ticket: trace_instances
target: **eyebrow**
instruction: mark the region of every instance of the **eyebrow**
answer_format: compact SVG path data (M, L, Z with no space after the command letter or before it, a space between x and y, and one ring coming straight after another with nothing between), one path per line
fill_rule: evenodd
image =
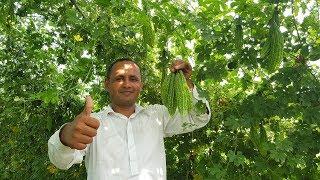
M141 79L139 76L135 75L129 75L129 78L135 77L133 78ZM115 75L114 78L122 77L126 77L125 76L121 74L119 75Z

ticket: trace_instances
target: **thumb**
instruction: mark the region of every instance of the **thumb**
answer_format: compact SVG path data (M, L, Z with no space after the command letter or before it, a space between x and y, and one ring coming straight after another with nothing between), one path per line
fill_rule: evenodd
M87 95L86 100L85 106L83 112L86 114L84 115L90 116L91 113L94 105L93 102L92 98L90 97L92 96L88 96Z

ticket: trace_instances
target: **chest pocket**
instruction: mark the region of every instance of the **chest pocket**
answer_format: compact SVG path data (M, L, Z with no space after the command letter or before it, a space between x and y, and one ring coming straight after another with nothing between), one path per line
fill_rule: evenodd
M114 127L117 126L110 121L112 120L102 120L104 121L100 121L100 126L97 133L96 140L96 153L98 157L97 158L98 161L108 161L108 163L113 164L120 160L121 160L122 156L127 152L123 151L126 149L126 143L123 138L119 133L117 129L122 127Z

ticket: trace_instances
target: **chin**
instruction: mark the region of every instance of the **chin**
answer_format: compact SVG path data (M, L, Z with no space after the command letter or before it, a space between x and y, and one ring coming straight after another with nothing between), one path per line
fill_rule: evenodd
M131 101L124 101L120 103L122 106L126 106L127 107L135 105L135 101L129 100Z

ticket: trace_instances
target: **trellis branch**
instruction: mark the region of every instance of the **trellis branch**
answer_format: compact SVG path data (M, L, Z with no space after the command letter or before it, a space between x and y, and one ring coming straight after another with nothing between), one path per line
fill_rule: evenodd
M81 15L85 20L86 17L85 16L79 7L76 1L77 0L70 0L71 3Z

